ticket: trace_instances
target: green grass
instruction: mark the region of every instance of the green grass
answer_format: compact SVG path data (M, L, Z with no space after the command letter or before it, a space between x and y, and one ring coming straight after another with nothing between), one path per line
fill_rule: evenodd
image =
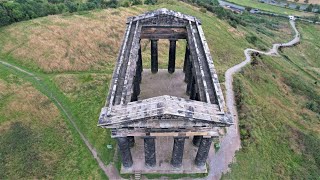
M280 7L264 3L261 3L257 0L227 0L230 2L238 4L243 6L255 8L262 10L279 14L291 15L304 16L312 16L313 14L314 13L303 12L287 8Z
M306 105L310 100L319 103L320 96L319 79L319 75L313 74L318 80L307 74L308 68L303 67L308 65L309 69L319 69L320 67L316 61L319 56L319 51L315 53L309 53L319 46L319 42L309 43L318 37L319 31L319 27L311 25L299 24L298 27L302 34L302 43L296 47L284 49L283 54L288 58L280 57L273 58L264 56L257 60L257 65L249 65L240 74L236 75L235 86L240 122L240 130L242 141L242 148L236 155L237 162L231 166L232 171L223 177L226 179L236 179L240 177L244 179L318 179L320 176L320 168L319 159L320 145L319 127L320 114L319 109L311 109Z
M100 169L89 151L71 125L46 96L42 95L40 91L45 92L45 90L24 74L19 73L0 64L0 84L2 84L0 94L0 101L5 100L0 106L1 121L0 122L0 155L0 179L4 179L11 178L15 179L46 178L55 178L59 179L70 178L106 178Z
M0 57L4 60L28 70L36 73L42 80L46 86L40 86L33 80L20 73L16 73L5 68L1 68L1 73L5 71L9 74L16 74L17 78L13 78L14 82L19 82L20 77L24 77L23 79L31 82L34 87L39 91L50 97L48 90L61 102L75 121L77 125L97 151L99 155L105 164L113 163L115 141L110 138L110 131L96 127L100 110L103 106L108 90L113 68L118 50L112 49L99 41L101 48L108 54L107 62L101 65L93 63L91 67L86 69L77 69L75 66L68 70L60 70L47 71L38 63L38 59L29 59L19 58L20 51L27 51L31 54L39 53L48 55L41 47L33 49L28 47L29 37L32 29L40 27L44 30L37 32L41 34L49 31L46 29L53 25L61 26L62 21L55 22L53 17L46 17L30 21L14 24L7 27L0 28L0 46L1 50ZM82 14L57 16L60 18L69 22L77 19L86 18L91 21L101 18L105 21L109 19L104 16L114 13L125 16L121 13L136 14L163 7L178 11L195 16L201 19L206 38L209 45L220 80L224 80L224 72L230 67L242 61L244 57L243 50L248 47L264 49L270 48L273 42L282 42L291 38L291 31L286 20L261 16L254 17L249 15L244 14L245 18L248 23L246 27L240 26L236 29L232 28L227 22L220 20L210 13L201 13L197 8L180 2L172 4L165 4L154 6L139 6L126 9L124 8L114 10L100 11L95 11ZM72 131L72 138L78 143L79 149L74 149L70 148L75 155L69 157L71 158L79 154L76 159L80 161L83 156L87 156L88 160L79 162L79 171L83 172L83 177L104 178L100 169L95 177L89 173L98 168L96 163L90 155L90 153L82 143L78 135L66 119L67 125L66 131ZM288 105L292 102L279 95L278 88L273 81L263 85L263 87L256 87L255 83L247 83L246 76L241 79L244 84L244 88L256 89L260 88L258 92L266 99L269 96L276 96ZM159 60L161 61L160 67L165 68L168 56L168 42L163 42L159 48L160 52ZM185 45L183 41L179 41L177 51L177 66L181 68L184 55ZM315 29L305 25L304 29L309 30L305 37L309 39L310 48L317 42ZM145 68L150 67L149 46L148 42L143 42L143 55ZM318 62L311 59L306 71L313 76L317 75L314 71L313 64ZM7 52L2 49L7 43L11 43L17 46L17 50ZM117 41L122 38L122 34L116 30L117 34L107 38L112 41ZM261 119L261 114L255 111L253 114L248 113L249 117L257 121ZM11 95L7 94L0 103L0 107L6 105L11 99ZM256 43L250 44L246 39L247 36L255 36L259 39ZM265 139L270 144L277 142L273 137L268 137L269 133L264 133ZM245 156L252 155L241 151L237 162L240 164L244 163L246 159L241 157L241 152ZM254 97L260 94L254 94L253 98L250 94L244 97L253 103L257 103ZM77 178L78 172L71 173L66 177L62 171L61 177ZM251 151L256 154L255 159L259 155L260 151L253 146ZM69 148L68 144L58 142L56 146ZM77 39L70 37L63 37L68 39L71 43L76 43ZM315 136L305 136L306 141L313 141ZM274 109L267 108L263 111L267 114L272 113ZM101 53L100 49L92 49L89 52L96 53ZM265 71L261 70L260 74L268 76L269 71ZM263 164L269 170L268 166L271 161L264 161ZM281 150L286 153L286 145L276 150ZM113 149L109 150L105 147L109 144L113 145ZM40 165L35 165L35 172L39 172ZM288 57L300 66L300 61L296 62L294 57ZM255 125L263 130L264 126L258 123ZM256 172L248 168L246 172L251 173ZM6 120L1 116L0 117L0 123ZM75 25L69 25L68 30L72 29ZM309 148L312 152L316 143ZM75 29L72 33L77 33L79 29ZM314 56L318 53L316 51L310 56ZM66 161L59 157L61 163ZM290 55L291 52L286 53L284 49L284 54ZM272 106L272 104L264 104L264 106ZM8 76L3 76L3 79L8 79ZM264 87L268 90L260 90ZM102 66L104 68L93 68ZM19 36L14 35L19 32ZM283 157L288 157L284 153ZM37 143L31 141L31 144ZM236 167L235 173L238 172ZM158 175L150 175L154 177ZM180 177L182 175L174 175Z

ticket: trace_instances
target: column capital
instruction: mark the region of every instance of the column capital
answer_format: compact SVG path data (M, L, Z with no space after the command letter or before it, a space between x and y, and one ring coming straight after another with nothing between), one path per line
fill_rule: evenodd
M169 41L178 41L178 38L169 38Z
M179 139L180 138L189 139L189 137L187 136L173 136L173 138L175 138Z
M154 136L141 136L142 139L156 139L156 137Z

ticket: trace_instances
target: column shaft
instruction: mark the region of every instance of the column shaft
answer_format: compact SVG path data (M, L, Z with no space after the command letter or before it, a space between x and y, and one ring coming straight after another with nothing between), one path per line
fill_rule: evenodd
M144 144L145 160L145 165L149 167L154 167L156 164L156 158L155 141L155 137L144 137Z
M192 75L192 66L191 62L189 58L188 58L184 60L185 62L184 66L186 66L184 73L184 82L188 83L191 75Z
M134 136L128 136L127 139L128 137L129 146L130 148L134 147L135 141Z
M139 53L138 63L139 61L138 65L139 63L140 70L142 73L143 69L142 59L142 55L141 44L140 46L138 54Z
M203 136L194 136L192 141L194 146L195 146L199 147L201 140Z
M129 142L127 138L128 137L117 137L119 138L115 138L117 139L118 145L120 152L123 166L127 168L131 167L133 163L130 149Z
M153 73L157 73L158 71L158 50L157 41L159 40L151 40L151 72Z
M142 79L141 74L143 70L142 57L141 46L140 46L138 54L139 54L137 65L137 69L136 72L137 70L136 75L138 76L138 80L140 84Z
M184 146L185 140L187 137L174 137L174 141L172 154L171 163L172 166L177 168L180 167L181 167L182 163L184 150Z
M211 144L213 140L213 138L212 137L208 138L203 137L200 143L195 160L195 164L200 167L200 166L204 166L206 162L206 160L208 156Z
M168 71L170 74L174 73L175 69L175 65L176 53L176 40L170 40L169 56Z
M187 64L189 60L190 51L188 45L188 43L186 46L185 57L183 71L184 72L186 73L187 69Z
M193 76L191 83L190 98L192 100L196 100L196 84L195 79Z
M137 76L137 74L134 78L133 87L133 91L131 97L131 102L139 100L138 99L138 97L140 93L140 85L139 80Z
M187 70L185 75L186 77L185 76L185 80L188 84L187 83L187 88L186 92L188 96L189 95L191 94L192 82L193 76L192 72L192 68L193 68L190 59L187 66Z

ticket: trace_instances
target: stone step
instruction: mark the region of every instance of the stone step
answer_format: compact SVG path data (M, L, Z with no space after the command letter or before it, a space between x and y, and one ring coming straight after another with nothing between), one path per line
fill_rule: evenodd
M136 180L140 180L141 178L141 172L135 172L134 179Z

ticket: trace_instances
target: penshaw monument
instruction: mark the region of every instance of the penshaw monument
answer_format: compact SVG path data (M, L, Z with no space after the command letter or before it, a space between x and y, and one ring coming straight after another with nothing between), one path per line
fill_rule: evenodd
M186 173L202 173L207 172L206 163L213 140L219 140L221 128L232 125L232 118L226 113L224 99L207 42L199 19L191 16L165 9L160 9L127 19L127 27L112 78L108 95L105 106L102 108L98 123L99 127L111 129L111 136L117 140L119 152L122 164L121 173L158 173L163 174ZM161 38L169 41L169 56L166 70L158 69L158 42ZM151 69L144 69L140 41L146 39L151 43L150 55L151 59L150 65ZM186 42L183 69L176 69L176 43L179 39Z

